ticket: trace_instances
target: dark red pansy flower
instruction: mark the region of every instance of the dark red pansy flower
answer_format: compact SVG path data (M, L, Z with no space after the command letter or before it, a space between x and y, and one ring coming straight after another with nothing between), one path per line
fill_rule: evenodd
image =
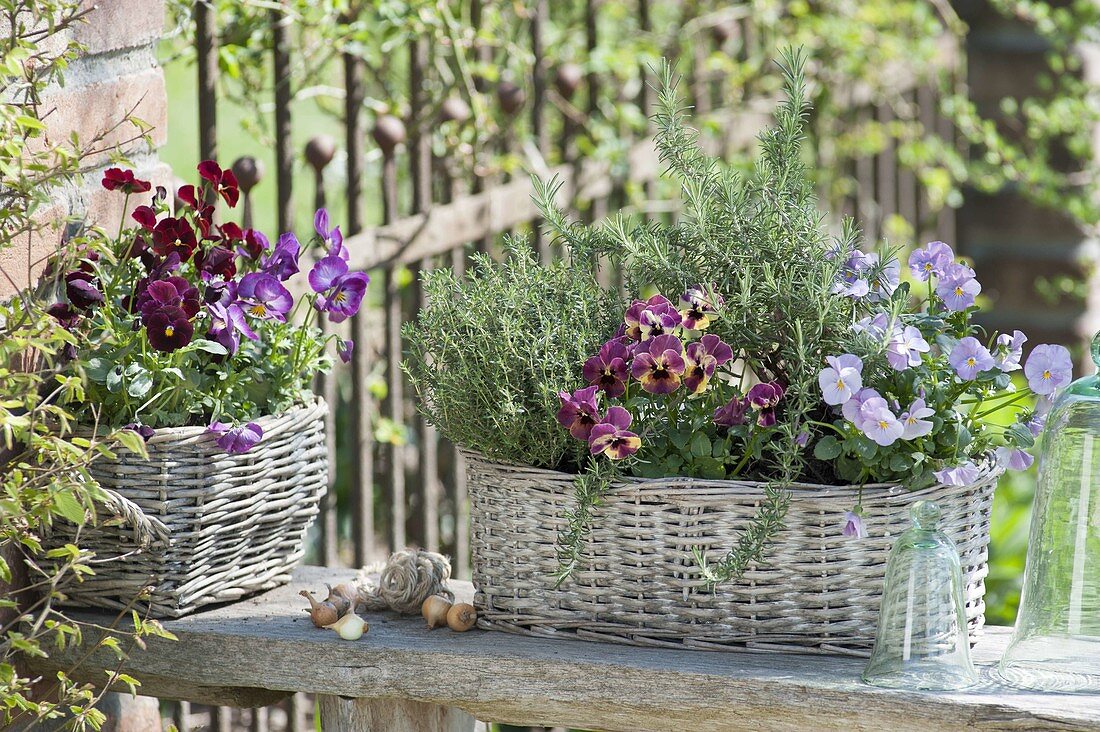
M92 274L78 270L67 274L65 278L66 286L66 295L69 301L73 306L85 310L104 302L104 296L94 282Z
M150 282L143 292L137 297L136 306L141 312L143 317L148 317L154 310L166 308L179 308L190 318L197 314L200 307L200 298L198 289L184 278L177 276L171 276L165 279Z
M188 260L197 246L197 239L194 231L184 219L168 217L159 222L153 230L153 251L162 256L167 256L172 253L177 253L182 261Z
M238 254L253 260L257 259L270 247L270 243L266 236L261 232L251 228L243 231L243 243L238 246Z
M207 160L202 162L197 166L200 176L205 180L211 183L216 193L222 197L231 208L236 206L239 199L239 192L237 179L230 169L223 170L214 160Z
M180 307L161 307L150 311L149 315L143 317L149 342L157 350L163 352L172 352L190 343L194 330L193 326L186 314Z
M226 222L218 226L222 238L229 244L233 242L244 240L244 233L240 226L233 222Z
M126 193L140 193L149 191L152 187L150 182L136 178L132 170L125 170L115 167L105 170L102 184L105 189L115 191L120 190Z
M79 321L81 317L80 313L69 304L65 303L57 303L52 305L47 309L47 313L58 321L61 326L67 330L74 328Z
M176 197L180 200L188 204L193 208L198 209L199 207L195 186L190 184L181 186L177 190Z
M235 253L219 244L204 251L199 251L195 256L195 263L201 271L217 276L219 275L224 279L228 280L235 276L236 272Z
M156 223L156 214L153 208L147 205L137 206L130 216L145 229L150 230L154 230Z

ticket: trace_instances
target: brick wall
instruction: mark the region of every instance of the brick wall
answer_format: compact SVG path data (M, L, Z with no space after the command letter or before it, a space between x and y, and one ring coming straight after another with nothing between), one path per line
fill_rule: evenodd
M151 145L142 140L130 141L138 131L128 122L109 134L104 141L107 147L115 146L132 161L140 177L165 185L170 181L170 170L156 158L156 148L165 143L167 132L167 105L163 73L156 62L156 44L162 32L165 12L164 0L83 0L85 7L92 8L85 21L70 32L87 50L65 73L65 86L50 88L43 97L42 115L47 125L47 139L62 141L74 132L84 141L113 128L130 113L152 126ZM51 224L45 231L0 250L0 266L21 286L30 285L40 275L46 258L59 247L66 222L83 220L113 229L121 217L122 196L106 191L99 185L103 168L109 166L109 154L105 149L85 161L92 169L80 180L59 190L52 204L39 213L40 219ZM7 279L0 276L0 299L11 296L15 289Z

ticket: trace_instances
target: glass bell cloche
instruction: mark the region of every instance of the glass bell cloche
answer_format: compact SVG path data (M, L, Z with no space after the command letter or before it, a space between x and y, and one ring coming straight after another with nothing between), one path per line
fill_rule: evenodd
M1014 633L997 673L1008 684L1032 689L1091 692L1100 691L1100 377L1088 376L1073 382L1055 401L1046 423L1040 460L1038 483L1033 508L1023 589ZM1100 334L1092 343L1092 358L1100 367Z

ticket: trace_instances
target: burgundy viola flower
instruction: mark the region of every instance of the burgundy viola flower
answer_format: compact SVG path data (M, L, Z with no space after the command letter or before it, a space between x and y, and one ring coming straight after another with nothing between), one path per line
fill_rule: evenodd
M147 192L152 188L151 183L137 178L132 170L124 170L116 167L112 167L104 171L102 182L103 187L108 190L116 191L120 190L127 194Z
M211 184L216 193L222 197L231 208L236 206L239 199L238 181L231 169L222 169L214 160L207 160L200 163L197 167L200 176Z
M247 314L263 319L270 319L285 322L286 316L293 304L293 299L289 291L273 275L260 272L246 274L240 281L237 287L237 302Z
M166 256L172 253L178 254L182 262L190 258L198 243L195 233L188 222L181 218L167 217L156 224L153 233L153 249L158 255Z
M254 229L248 229L243 232L243 242L238 246L237 251L240 256L253 260L258 259L264 251L270 248L270 243L266 236L261 232Z
M746 414L748 410L748 400L735 396L726 404L715 410L712 420L716 426L721 427L728 428L745 424L746 420Z
M146 328L149 342L156 350L163 352L172 352L190 343L194 331L193 326L186 314L180 307L168 307L151 308L148 315L143 314L143 321Z
M345 261L349 260L349 252L343 244L343 239L338 225L329 230L329 216L326 209L321 208L316 211L314 223L316 233L320 238L329 255L336 255Z
M276 277L281 281L285 281L295 274L299 272L300 244L293 233L288 232L281 235L274 248L261 262L261 267L263 271Z
M227 280L235 276L237 270L234 252L220 245L216 245L204 251L200 250L195 256L195 264L201 271L214 276L220 276Z
M588 359L583 366L583 375L588 384L595 384L610 397L614 398L624 395L629 372L628 364L631 358L630 349L620 341L612 340L605 343L600 349L599 354Z
M676 390L680 385L686 366L683 356L682 343L673 335L660 335L641 344L636 353L631 368L632 375L640 381L643 389L651 394L667 394Z
M77 308L87 310L104 302L104 296L95 283L93 274L78 270L65 275L66 295L70 303Z
M206 431L219 435L215 441L222 449L231 454L240 454L248 451L262 440L264 430L256 423L252 422L235 427L216 421L209 425Z
M777 382L768 382L754 385L749 391L747 398L748 403L753 409L758 411L757 424L763 427L770 427L775 425L776 421L775 409L784 395L785 391L781 384Z
M692 394L699 394L705 390L717 367L729 362L734 357L731 347L720 340L718 336L711 334L707 334L699 341L688 344L684 354L686 368L683 380L685 387L689 389Z
M240 344L240 334L244 335L251 340L257 340L258 336L248 325L244 313L238 304L224 305L220 303L211 303L207 307L210 318L209 338L223 345L230 354L236 353Z
M123 426L123 429L134 431L146 442L155 435L155 431L152 427L134 422L133 422Z
M680 307L680 313L683 327L690 330L705 330L717 316L718 311L724 303L723 298L701 284L689 289L679 297Z
M194 317L200 309L200 300L198 289L183 277L177 276L171 276L165 279L153 281L139 294L136 300L136 308L142 313L143 319L148 317L154 311L169 308L180 308L188 318Z
M572 436L578 440L587 441L594 426L601 420L596 399L597 386L592 386L576 391L571 395L564 391L559 392L560 408L556 416L557 420L562 426L567 428Z
M348 363L352 360L355 345L354 341L350 339L341 339L337 341L337 353L340 359L344 363Z
M604 420L592 427L588 439L590 452L594 455L602 454L613 460L620 460L636 453L640 447L641 443L640 437L635 433L628 430L631 423L631 416L627 410L619 406L611 406Z
M143 205L135 208L131 216L142 228L151 231L155 228L156 222L156 214L153 208L147 205Z
M67 330L71 330L79 323L81 316L79 312L71 305L67 303L56 303L47 308L47 313L54 318L55 318L61 327Z
M221 237L225 242L228 245L234 242L243 241L244 237L244 232L239 225L233 222L226 222L218 226Z
M195 185L187 184L177 188L176 196L179 200L183 201L196 210L200 208Z

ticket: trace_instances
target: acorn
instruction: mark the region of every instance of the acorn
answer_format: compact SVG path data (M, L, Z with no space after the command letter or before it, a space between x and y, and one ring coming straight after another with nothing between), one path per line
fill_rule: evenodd
M311 606L307 610L310 614L311 620L316 627L320 628L327 627L335 623L339 620L341 614L332 602L326 601L318 602L314 596L308 590L302 590L299 594L309 600Z
M452 631L459 632L464 632L470 629L475 625L477 617L477 612L473 605L466 603L456 603L448 610L446 618L447 624Z
M445 598L439 595L434 595L426 599L422 605L422 615L426 621L429 630L448 624L448 614L452 607L452 603Z

